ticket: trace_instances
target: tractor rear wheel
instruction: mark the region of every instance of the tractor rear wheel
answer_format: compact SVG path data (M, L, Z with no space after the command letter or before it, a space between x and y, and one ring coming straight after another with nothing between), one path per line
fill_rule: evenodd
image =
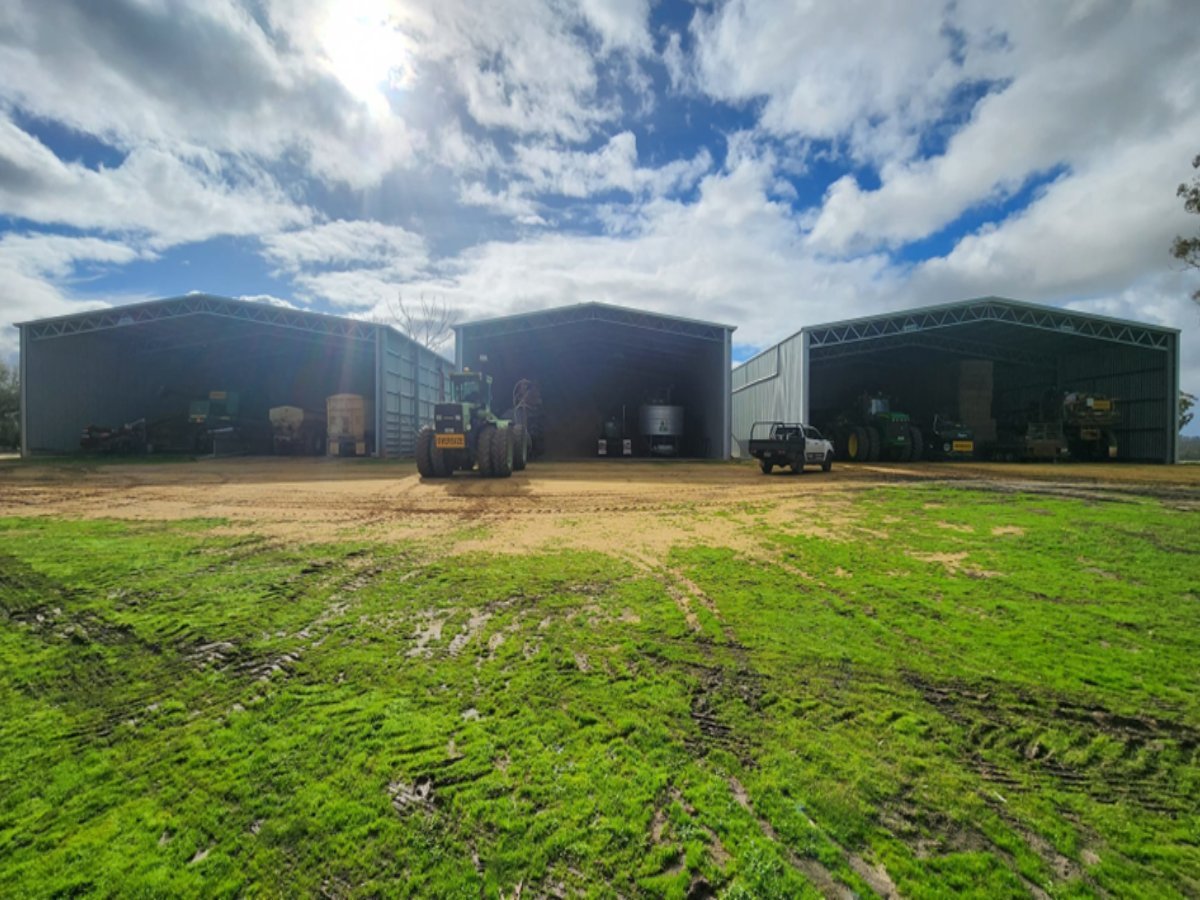
M477 439L476 448L476 462L480 476L485 478L492 477L492 445L497 432L496 427L489 425L485 425L481 429Z
M910 437L910 459L913 461L922 461L925 449L923 436L921 430L913 425L910 429L909 435Z
M880 459L881 451L881 441L879 432L875 428L867 427L865 429L868 448L867 459L872 462L876 462Z
M492 435L490 448L491 456L490 477L501 478L506 478L511 476L513 472L514 450L512 436L507 428L502 431L495 428L490 428Z
M513 449L513 460L512 465L513 471L521 471L526 468L528 453L528 438L525 428L520 425L512 425L509 430L512 437Z
M418 435L416 446L416 459L418 471L422 478L429 478L440 477L440 473L436 471L433 462L433 455L435 434L433 428L426 426L421 429Z

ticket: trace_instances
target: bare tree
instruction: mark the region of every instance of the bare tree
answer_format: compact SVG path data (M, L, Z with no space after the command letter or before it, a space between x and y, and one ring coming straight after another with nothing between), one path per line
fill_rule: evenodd
M393 325L416 342L429 349L436 350L449 339L458 320L457 311L450 307L443 296L432 297L422 293L416 302L406 301L399 291L395 301L387 301L385 305L388 314L376 317L381 323Z

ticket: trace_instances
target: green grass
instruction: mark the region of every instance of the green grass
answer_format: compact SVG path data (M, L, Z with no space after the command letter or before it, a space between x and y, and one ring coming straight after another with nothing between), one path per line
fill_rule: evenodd
M1149 502L1105 503L909 486L856 494L852 511L829 521L835 538L804 537L804 523L763 534L753 559L721 546L678 550L653 574L604 554L430 557L421 546L353 544L296 548L222 534L208 522L136 524L0 519L0 882L8 895L403 895L472 897L525 895L799 897L836 883L869 897L880 866L904 896L1089 895L1168 896L1200 893L1200 668L1200 548L1194 516ZM691 627L673 596L687 595L697 620Z

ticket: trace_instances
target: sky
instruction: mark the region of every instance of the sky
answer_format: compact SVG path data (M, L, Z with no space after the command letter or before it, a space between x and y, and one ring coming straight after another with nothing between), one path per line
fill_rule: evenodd
M16 356L18 321L200 291L353 316L384 316L398 298L447 304L462 321L579 302L602 301L735 325L735 358L744 358L808 324L994 294L1182 329L1183 388L1200 394L1200 306L1188 299L1200 280L1169 255L1172 237L1200 230L1175 193L1200 151L1200 12L1194 0L987 0L664 2L645 0L311 0L7 0L0 8L0 359Z

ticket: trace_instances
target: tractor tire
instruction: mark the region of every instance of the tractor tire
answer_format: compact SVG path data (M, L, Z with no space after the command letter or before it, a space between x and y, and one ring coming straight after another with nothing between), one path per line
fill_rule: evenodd
M416 450L416 461L419 474L423 478L429 478L440 477L440 473L435 470L432 459L435 435L433 428L426 426L421 429L417 437Z
M823 472L830 472L833 464L833 454L828 452L825 456L821 466Z
M879 432L875 428L868 427L864 429L866 433L868 449L867 459L871 462L875 462L879 461L881 454L881 440Z
M513 445L513 458L512 467L513 471L523 471L526 467L529 447L527 434L525 428L520 425L512 425L509 430Z
M862 462L867 460L869 456L869 446L866 429L859 427L852 427L847 431L846 440L846 459L856 462Z
M924 456L925 448L923 436L921 430L913 425L910 429L909 435L910 437L910 451L909 458L913 461L921 461Z
M760 461L760 469L764 475L769 475L772 473L774 466L771 462L764 460Z
M486 425L481 428L478 436L475 449L476 465L480 476L485 478L492 477L492 469L491 464L493 439L497 432L494 426Z
M492 436L490 449L491 453L490 477L499 478L506 478L511 476L513 472L514 450L512 436L507 428L502 431L491 427Z

